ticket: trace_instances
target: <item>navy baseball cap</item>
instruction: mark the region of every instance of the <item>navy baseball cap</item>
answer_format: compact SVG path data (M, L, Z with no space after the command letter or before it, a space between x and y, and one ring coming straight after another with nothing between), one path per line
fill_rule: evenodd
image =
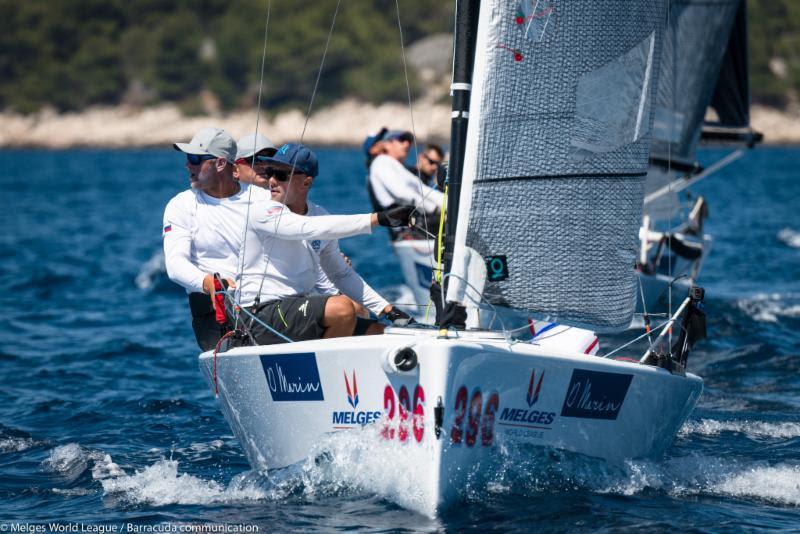
M409 131L403 130L393 130L386 133L383 139L388 141L391 140L406 140L413 143L414 138L413 134Z
M302 144L292 143L287 143L280 147L272 157L265 158L261 161L273 162L288 167L292 167L296 170L312 177L316 177L318 173L318 160L314 153L306 146Z
M369 151L377 142L382 141L388 130L387 128L383 127L377 133L373 135L369 135L365 140L362 146L362 149L365 155L369 155Z

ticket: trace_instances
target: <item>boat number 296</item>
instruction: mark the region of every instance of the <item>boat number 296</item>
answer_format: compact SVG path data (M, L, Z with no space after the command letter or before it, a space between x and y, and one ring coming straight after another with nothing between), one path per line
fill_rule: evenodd
M470 398L466 386L461 386L456 394L454 406L455 418L450 434L451 443L456 444L464 443L469 447L473 447L479 440L482 446L489 446L493 443L495 415L499 406L499 395L495 392L489 394L485 404L480 389L476 388Z
M381 433L385 439L392 440L396 438L402 442L408 441L409 433L409 414L412 414L411 419L410 429L416 442L421 442L424 435L424 406L425 398L424 389L419 385L414 386L413 403L409 392L405 385L401 386L396 396L392 385L386 385L384 392L384 404L385 422ZM397 424L394 423L397 416Z

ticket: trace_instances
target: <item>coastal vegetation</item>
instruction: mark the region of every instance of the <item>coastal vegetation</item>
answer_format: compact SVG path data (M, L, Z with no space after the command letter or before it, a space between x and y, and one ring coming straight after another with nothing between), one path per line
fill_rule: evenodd
M268 0L24 0L0 0L0 14L5 29L0 34L0 110L29 114L48 106L60 111L81 110L89 106L127 104L141 107L170 101L189 114L215 110L228 111L253 106L258 96L260 67ZM373 103L405 100L407 95L394 0L343 1L340 6L316 103L323 106L346 96ZM337 1L333 0L271 1L262 105L273 111L308 105ZM753 101L775 107L797 106L800 74L800 3L795 0L748 0ZM430 35L452 32L452 2L432 2L428 0L400 0L403 41L408 45ZM410 82L415 93L427 83L409 65Z

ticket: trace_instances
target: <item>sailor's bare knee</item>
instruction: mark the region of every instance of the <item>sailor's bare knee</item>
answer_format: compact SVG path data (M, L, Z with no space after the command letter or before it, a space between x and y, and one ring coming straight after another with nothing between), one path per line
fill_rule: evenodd
M354 324L356 319L356 309L352 300L344 295L338 295L329 298L326 303L325 308L325 326Z

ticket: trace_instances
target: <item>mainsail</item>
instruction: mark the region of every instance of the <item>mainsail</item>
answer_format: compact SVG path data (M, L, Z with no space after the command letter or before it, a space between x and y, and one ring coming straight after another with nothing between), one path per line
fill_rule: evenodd
M468 126L448 300L467 303L475 257L489 265L482 297L494 305L527 310L538 316L607 331L627 327L633 312L636 287L633 269L642 207L644 177L647 171L654 100L667 0L541 1L485 0L480 5Z

